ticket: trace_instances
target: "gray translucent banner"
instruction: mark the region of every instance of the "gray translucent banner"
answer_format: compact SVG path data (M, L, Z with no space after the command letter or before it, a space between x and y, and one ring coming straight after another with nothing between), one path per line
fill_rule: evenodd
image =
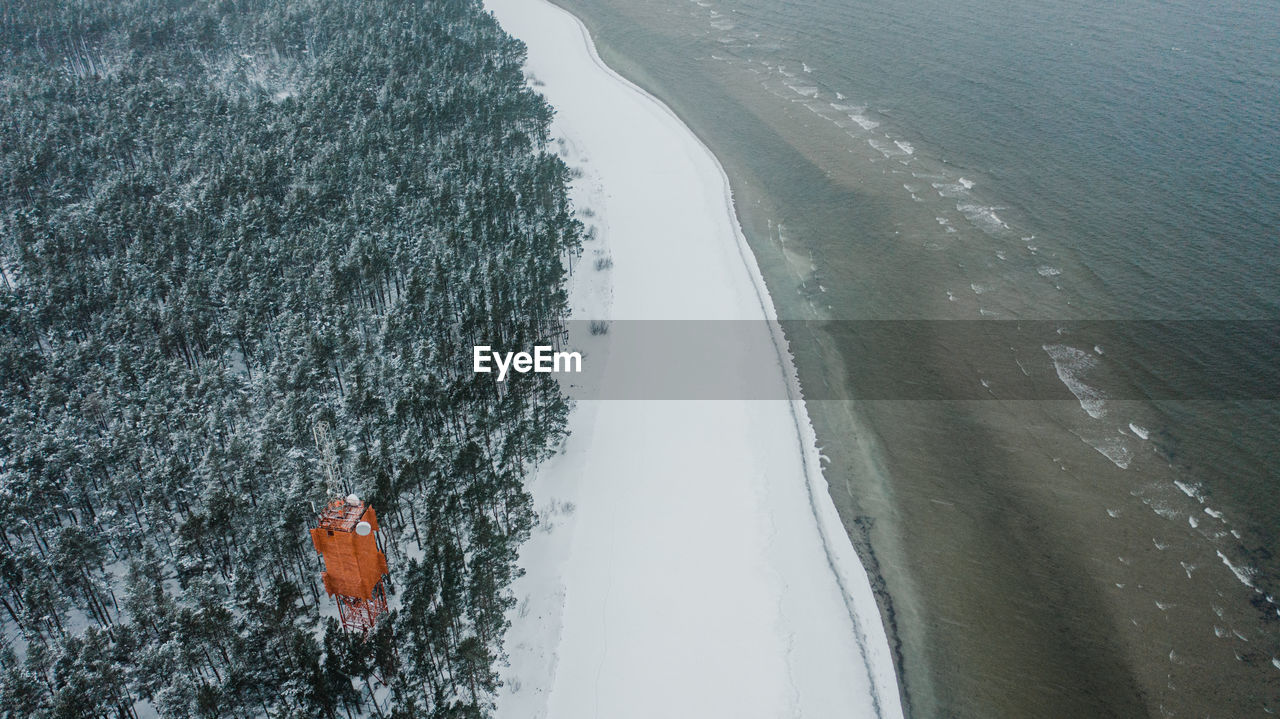
M804 373L803 396L810 400L1178 400L1274 400L1280 398L1280 321L1048 321L975 320L971 321L650 321L570 322L553 349L581 354L581 372L551 372L567 395L576 399L787 399L789 395L775 340L785 338ZM493 347L494 352L534 351L534 347ZM529 376L512 371L505 382L518 384ZM495 373L476 375L479 381L498 381Z

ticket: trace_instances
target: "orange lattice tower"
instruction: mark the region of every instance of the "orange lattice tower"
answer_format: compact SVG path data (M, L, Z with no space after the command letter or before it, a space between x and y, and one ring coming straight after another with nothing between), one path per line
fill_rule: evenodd
M310 531L316 550L324 556L325 569L322 576L326 591L337 602L342 623L345 629L367 632L374 626L379 616L388 610L383 580L388 571L385 555L378 547L374 534L378 529L375 510L354 496L333 500L320 515L317 527Z

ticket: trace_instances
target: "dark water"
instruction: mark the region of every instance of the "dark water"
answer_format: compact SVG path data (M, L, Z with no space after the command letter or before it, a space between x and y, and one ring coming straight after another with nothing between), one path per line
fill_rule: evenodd
M742 29L758 24L790 42L814 69L815 84L848 89L851 97L886 116L892 131L956 166L980 170L993 199L1013 205L1010 214L1022 227L1054 234L1078 249L1083 266L1099 276L1107 291L1090 296L1091 310L1127 317L1276 317L1280 303L1280 7L1267 1L1191 2L1016 2L984 0L882 3L821 0L816 2L763 3L730 16L749 15Z
M671 105L712 148L730 173L741 218L782 317L803 320L1116 319L1114 336L1064 332L1012 357L1029 381L1048 381L1077 400L1019 401L1000 394L998 369L961 358L944 336L914 338L896 349L902 379L945 379L961 398L990 389L990 399L811 401L834 498L878 585L907 704L914 716L1267 716L1280 710L1280 405L1239 394L1170 401L1170 374L1220 354L1231 332L1215 331L1174 343L1152 320L1277 320L1280 308L1280 10L1274 2L977 2L561 0L589 25L607 61ZM874 341L850 342L806 321L791 336L803 386L812 397L854 397L876 354ZM1157 358L1132 348L1165 346Z

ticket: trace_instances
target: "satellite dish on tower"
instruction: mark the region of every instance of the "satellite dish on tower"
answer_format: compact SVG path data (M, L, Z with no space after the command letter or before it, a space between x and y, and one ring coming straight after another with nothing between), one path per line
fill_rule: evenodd
M372 531L372 525L367 521L361 521L356 524L355 531L358 536L368 536Z

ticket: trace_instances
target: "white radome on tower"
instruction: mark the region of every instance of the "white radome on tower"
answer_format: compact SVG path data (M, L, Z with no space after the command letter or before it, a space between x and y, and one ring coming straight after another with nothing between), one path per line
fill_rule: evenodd
M345 499L346 502L351 505L360 505L360 500L356 494L349 494Z
M367 521L361 521L356 524L355 531L358 536L366 536L370 534L372 530L371 524Z

